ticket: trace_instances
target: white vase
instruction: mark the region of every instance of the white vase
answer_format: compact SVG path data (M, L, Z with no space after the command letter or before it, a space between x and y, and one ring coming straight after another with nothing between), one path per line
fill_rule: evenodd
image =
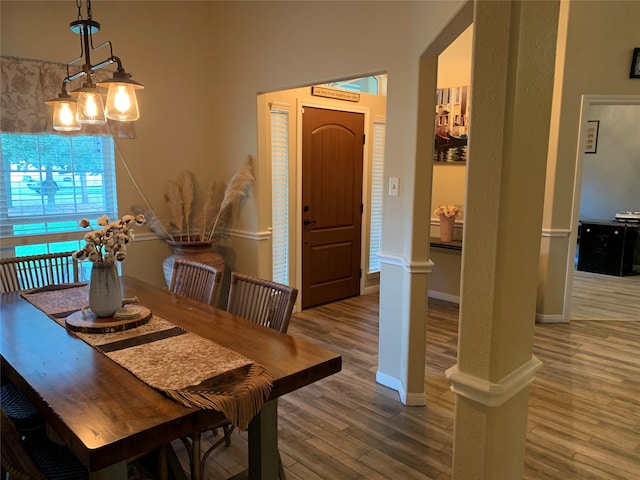
M98 317L112 317L114 313L122 307L122 292L117 269L115 264L111 263L108 264L97 262L92 265L89 295L89 307L94 314Z

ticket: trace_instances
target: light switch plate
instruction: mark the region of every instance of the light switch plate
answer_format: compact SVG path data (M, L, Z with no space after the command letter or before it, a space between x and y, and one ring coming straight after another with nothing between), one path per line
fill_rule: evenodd
M398 196L399 194L399 177L390 177L389 180L389 196Z

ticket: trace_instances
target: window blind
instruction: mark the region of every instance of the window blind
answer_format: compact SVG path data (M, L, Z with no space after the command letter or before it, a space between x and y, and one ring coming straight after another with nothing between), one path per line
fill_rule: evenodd
M382 225L383 203L383 175L386 119L374 119L373 130L372 155L372 166L370 218L369 262L369 273L375 273L380 271L380 265L378 254L382 247Z
M12 255L12 248L75 239L81 239L86 232L77 225L80 219L86 217L95 224L96 219L105 214L111 219L117 218L114 144L111 136L64 136L46 133L34 134L4 133L0 133L1 160L0 205L0 238L5 255ZM31 253L27 250L21 248L23 254Z
M289 284L289 141L288 109L286 105L275 105L271 106L271 152L272 176L272 279L278 283Z

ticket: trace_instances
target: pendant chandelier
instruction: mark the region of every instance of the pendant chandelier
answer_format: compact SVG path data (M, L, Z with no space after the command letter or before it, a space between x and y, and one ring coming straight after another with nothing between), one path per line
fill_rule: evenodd
M91 0L86 0L86 19L82 13L82 0L76 0L78 19L70 23L70 30L80 36L81 55L67 63L67 76L63 79L61 92L57 97L46 102L53 107L53 128L58 131L76 131L81 129L83 125L104 124L108 119L126 122L138 120L139 112L135 90L144 89L141 84L131 79L131 75L126 73L119 58L113 55L111 41L106 41L94 48L92 35L100 30L100 24L92 19ZM98 82L94 81L95 71L113 63L117 63L117 69L112 78ZM96 64L91 64L91 53L105 46L109 46L109 57ZM81 77L87 77L80 88L67 93L67 83ZM71 68L75 65L79 65L80 60L84 62L79 71L71 74ZM108 88L105 104L103 100L104 88Z

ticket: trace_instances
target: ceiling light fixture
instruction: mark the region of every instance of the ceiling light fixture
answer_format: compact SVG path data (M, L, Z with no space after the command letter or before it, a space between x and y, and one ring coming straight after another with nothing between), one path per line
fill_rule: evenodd
M82 14L82 0L76 0L78 19L70 23L70 30L80 36L81 52L79 57L67 63L67 75L63 80L61 94L45 103L54 107L53 118L53 129L60 131L79 131L83 124L104 124L107 119L122 121L135 121L140 117L135 90L144 89L141 84L131 79L131 75L126 73L119 58L113 55L111 42L107 41L93 48L93 34L100 30L100 24L92 19L91 0L86 0L86 20ZM117 70L112 78L98 82L94 81L95 71L113 63L117 63ZM90 53L108 45L109 47L109 58L94 65L91 64ZM83 76L87 78L80 88L67 93L67 83ZM82 70L72 74L69 67L83 61ZM103 101L103 93L99 87L108 87L106 106Z

